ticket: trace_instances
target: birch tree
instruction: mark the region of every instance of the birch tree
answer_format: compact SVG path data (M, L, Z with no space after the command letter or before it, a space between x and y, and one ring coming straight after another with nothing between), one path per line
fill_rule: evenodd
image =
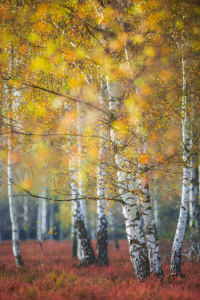
M100 200L97 200L97 247L98 261L103 264L108 266L109 262L108 261L108 237L106 209L105 210L106 204L106 199L105 201L106 193L106 181L107 173L106 169L107 167L106 163L108 155L108 128L104 124L103 119L100 119L100 127L99 125L100 137L99 154L98 161L97 184L97 196ZM101 84L101 93L100 97L101 101L101 108L105 109L106 94L106 85L103 81Z
M74 168L75 163L75 159L71 160L70 164L71 164L70 170L71 169L70 174L71 172L71 181L72 195L75 200L74 201L74 207L76 218L75 223L77 231L78 234L81 241L81 245L84 255L84 259L87 265L97 264L97 260L94 253L87 231L85 227L84 220L82 213L81 204L81 200L79 194L78 183L77 185L78 170Z
M179 218L172 249L171 268L172 271L181 272L181 256L183 240L185 232L187 218L189 198L190 182L190 133L189 129L188 106L188 101L189 101L188 97L187 76L186 70L185 45L183 44L181 45L182 59L181 63L182 69L182 136L183 158L183 170L182 193Z
M39 199L38 210L37 230L37 237L38 241L42 242L42 241L46 239L47 233L47 200L45 199ZM40 191L40 196L43 197L45 197L47 193L47 191L46 184L44 184L41 193Z
M119 193L123 201L122 208L125 221L126 227L127 238L129 243L129 251L131 259L136 275L138 279L146 277L149 275L149 263L145 240L140 219L139 212L135 198L131 192L128 191L133 190L133 184L129 174L126 173L126 169L128 162L126 159L125 147L124 142L122 138L117 138L115 126L111 124L111 129L110 134L112 142L115 148L115 161L118 169L117 173ZM107 86L109 102L109 109L113 120L116 120L119 115L120 109L120 103L121 97L120 88L115 82L111 82L107 76Z

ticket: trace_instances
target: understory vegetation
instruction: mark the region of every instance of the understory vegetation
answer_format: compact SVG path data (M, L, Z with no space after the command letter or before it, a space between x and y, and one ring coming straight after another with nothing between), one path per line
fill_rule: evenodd
M37 299L52 299L56 300L67 299L125 299L175 299L179 300L199 299L200 295L200 262L194 261L190 262L186 259L183 259L182 270L185 277L179 278L168 276L170 272L170 254L172 242L164 240L160 242L160 250L163 270L166 275L163 281L153 278L149 278L139 283L133 272L129 257L127 241L120 241L120 249L116 251L113 241L109 243L108 251L109 255L110 266L106 267L94 266L86 268L78 268L79 263L78 258L71 258L71 242L66 240L62 243L55 241L47 241L43 242L45 267L42 266L40 255L40 246L34 241L21 242L21 250L26 266L22 268L15 267L15 263L12 251L12 242L2 242L0 249L1 258L0 269L0 298L5 300L10 299L14 300ZM94 250L97 244L93 242ZM2 261L7 261L6 266Z

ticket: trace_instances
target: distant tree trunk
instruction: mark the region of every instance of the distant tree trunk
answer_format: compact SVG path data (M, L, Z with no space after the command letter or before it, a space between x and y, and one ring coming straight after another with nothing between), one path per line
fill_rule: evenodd
M71 212L71 233L72 249L72 257L76 257L77 255L77 236L75 224L75 220L76 216L75 217L74 201L72 203L71 210L72 214Z
M108 221L110 226L110 230L112 235L112 238L114 242L116 250L117 249L119 249L118 239L117 238L115 224L114 217L111 211L108 215Z
M37 239L38 241L42 241L42 233L41 229L42 217L42 210L41 203L42 205L41 200L42 199L39 199L38 206L37 222Z
M28 224L28 196L25 196L24 199L24 224L26 228ZM26 239L28 239L28 231L29 230L25 231L26 235Z
M46 239L47 233L47 206L46 199L39 199L38 210L38 215L37 232L37 237L38 241L42 241ZM47 192L46 188L46 184L44 184L43 187L43 189L40 194L41 197L45 197L45 196Z
M90 215L90 238L91 240L95 240L96 238L96 230L95 219L95 215L96 214L92 213Z
M155 183L154 186L154 197L153 201L154 213L154 219L156 226L157 230L158 229L160 224L159 215L159 209L158 194L158 181L156 180L153 182Z
M142 228L139 212L135 198L131 192L128 191L133 190L132 180L126 170L130 163L126 159L126 155L123 149L124 149L123 140L120 136L118 137L114 126L111 126L110 136L115 149L115 161L118 168L117 174L118 182L119 192L123 201L122 209L125 221L126 227L127 238L129 243L129 251L131 259L136 275L138 279L147 277L149 274L149 262L144 235ZM112 116L113 120L117 120L117 118L120 112L120 106L121 94L118 87L116 83L111 83L107 77L107 85L109 101L109 109Z
M171 268L172 271L181 272L181 257L183 240L185 232L187 218L188 210L189 195L190 183L190 137L189 131L188 108L188 97L186 73L186 61L183 52L182 55L182 74L183 78L182 105L182 133L183 155L183 173L182 190L182 194L180 210L179 218L172 249Z
M53 228L54 230L54 204L52 203L50 203L50 212L49 227L51 231L52 229L52 234L50 234L49 238L53 240L54 238L54 233Z
M63 230L64 232L63 227L63 223L61 220L59 223L59 241L63 241L64 237L64 233Z
M8 168L7 166L8 174L8 191L9 205L10 215L12 227L12 232L13 248L13 252L15 259L15 260L17 267L22 266L24 266L24 263L22 259L19 244L19 228L17 212L16 205L16 198L13 197L14 194L12 189L13 177L13 165L11 161L11 152L12 150L11 139L9 136L8 141Z
M75 219L75 223L78 234L81 241L81 244L84 255L84 259L87 265L90 265L98 263L97 262L88 234L88 233L85 227L84 220L82 213L81 205L81 201L79 198L79 192L77 182L77 171L73 168L71 166L71 185L73 198L77 200L74 200L74 208L76 217Z
M108 256L108 240L107 221L107 217L105 212L106 200L105 202L106 188L106 179L107 177L106 164L108 153L108 128L100 121L100 134L101 140L100 138L99 153L98 161L97 184L97 196L99 199L97 202L97 247L98 261L103 264L107 266L109 265ZM105 108L105 103L104 103L106 95L106 86L102 81L101 88L101 108Z

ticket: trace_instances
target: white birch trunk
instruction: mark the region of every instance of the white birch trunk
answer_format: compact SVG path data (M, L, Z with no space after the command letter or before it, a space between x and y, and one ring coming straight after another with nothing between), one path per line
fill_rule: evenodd
M104 121L100 120L100 137L99 154L98 161L97 184L97 196L100 200L97 200L97 247L98 261L103 264L109 266L107 247L108 249L108 240L107 221L107 217L105 212L106 202L105 198L106 192L106 179L107 175L106 166L106 162L108 154L108 135L107 131L108 131L107 127L102 123ZM106 86L103 82L101 85L101 108L105 109L104 103L106 91Z
M39 199L38 208L38 215L37 232L37 238L40 242L46 239L47 233L47 206L46 199ZM44 183L43 188L43 192L41 191L40 195L41 197L45 197L46 195L46 186Z
M52 203L50 203L50 211L49 226L50 230L52 230L52 235L51 233L49 237L52 241L54 238L54 230L53 232L54 226L54 204Z
M78 178L78 182L79 196L81 200L80 202L83 219L87 232L88 234L88 218L87 211L86 192L86 187L84 174L85 160L84 154L83 152L82 137L78 137L78 156L79 154L78 160L79 174ZM77 105L77 113L78 117L77 122L77 130L78 134L83 134L83 115L81 111L81 105L79 102ZM83 250L81 246L81 241L79 237L78 239L77 252L78 259L83 260L84 258L84 254Z
M12 234L13 248L13 252L15 259L15 260L17 267L25 265L24 264L21 255L19 244L19 229L17 212L16 205L16 198L13 197L14 193L13 192L12 186L13 178L13 165L11 161L11 154L12 148L11 143L11 139L9 136L8 141L8 168L7 166L8 174L8 191L9 205L10 215L12 227Z
M41 227L42 240L45 240L47 235L47 200L45 199L41 199ZM46 196L47 188L46 190L46 186L45 184L43 188L44 191L45 192L40 194L45 197Z
M41 231L42 216L41 200L40 198L38 204L38 208L37 223L37 240L41 242L42 240L42 229Z
M149 254L150 272L151 275L161 278L164 278L163 270L162 269L159 248L158 241L158 237L157 230L152 212L152 209L150 201L149 182L148 177L148 173L146 170L147 166L145 164L139 163L138 172L139 170L139 188L140 204L143 218L146 236L148 253ZM145 144L144 137L142 137L143 140L141 146L139 142L139 156L146 155L146 148ZM138 135L140 134L138 129ZM139 140L139 136L138 136L138 140Z
M128 164L128 162L125 157L126 155L123 149L123 140L118 139L116 133L114 126L113 127L111 123L111 127L110 136L115 148L115 161L118 168L117 174L119 191L121 195L123 202L122 208L125 221L126 227L127 238L129 243L129 251L131 259L136 275L138 279L146 277L149 275L149 263L145 240L138 209L136 201L132 193L128 192L132 188L132 184L131 180L125 170ZM109 100L109 109L114 120L116 119L119 113L120 99L120 94L119 89L114 82L114 84L110 82L107 77L107 85Z
M77 171L73 166L74 162L70 162L71 166L70 165L71 173L71 186L73 198L77 200L72 201L74 202L74 207L76 218L75 222L78 234L81 241L81 245L84 255L84 259L87 265L90 265L98 263L97 262L90 240L88 236L88 233L85 227L81 206L81 201L79 195L79 191L77 183Z
M159 208L158 193L158 185L157 180L155 180L154 193L153 205L154 211L154 219L156 226L157 230L160 224L159 215Z
M24 266L24 263L22 259L19 244L19 228L17 211L16 198L13 197L14 195L12 187L14 177L13 175L13 171L14 169L13 164L11 160L11 153L13 149L12 146L12 135L10 131L8 138L8 163L7 167L8 183L8 191L9 207L12 230L13 252L15 259L15 260L17 267L22 266ZM5 86L5 103L7 107L7 109L11 115L16 112L20 101L20 95L19 91L14 91L10 89L6 84ZM8 72L11 74L15 66L14 49L13 47L10 47L10 54ZM8 121L11 127L12 128L15 124L15 118L13 115ZM15 101L12 100L15 99Z
M144 174L142 174L143 176L139 178L140 186L140 203L142 211L142 214L144 222L146 236L148 253L149 254L150 272L153 276L157 276L158 277L163 278L164 276L161 264L160 254L159 250L158 239L157 231L154 219L152 215L152 209L150 201L150 197L148 180L148 176L147 174L144 178ZM140 170L142 168L141 164L140 166Z
M183 85L182 108L182 132L183 154L183 173L182 190L182 194L180 210L179 218L172 249L171 268L172 271L181 272L181 258L182 246L185 232L188 210L189 195L190 183L190 161L189 157L190 153L190 146L189 127L188 112L187 114L188 104L187 86L186 73L186 62L183 53L182 56L182 65Z
M26 228L28 224L28 196L25 196L24 199L24 206L23 204L24 210L24 224ZM28 238L28 231L29 230L25 231L26 237L26 241Z
M72 249L72 257L78 256L77 255L77 236L75 224L75 220L76 216L75 217L74 201L73 201L71 205L71 233Z
M24 199L24 222L26 226L28 222L28 196L25 196Z

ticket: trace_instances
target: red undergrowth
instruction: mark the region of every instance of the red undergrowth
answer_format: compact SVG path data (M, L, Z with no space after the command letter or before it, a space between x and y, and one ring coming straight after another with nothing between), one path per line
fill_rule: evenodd
M161 252L164 259L163 266L166 278L161 282L154 278L150 278L142 282L138 283L131 264L129 256L127 242L123 241L119 250L115 250L112 241L109 245L109 253L110 265L108 268L104 267L91 267L78 269L79 259L71 257L71 245L70 241L65 241L61 243L49 241L44 242L45 267L42 267L40 259L40 247L34 240L20 243L23 258L26 266L23 268L16 268L12 252L12 242L4 242L0 244L0 299L4 300L47 299L51 300L74 299L108 299L112 300L133 299L160 299L195 300L200 299L200 264L183 261L183 271L186 275L185 278L170 278L166 275L170 273L169 257L163 251L171 247L161 243Z

